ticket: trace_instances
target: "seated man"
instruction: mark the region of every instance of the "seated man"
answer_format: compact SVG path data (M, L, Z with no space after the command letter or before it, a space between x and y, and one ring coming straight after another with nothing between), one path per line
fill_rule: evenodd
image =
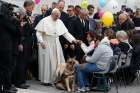
M121 49L121 53L122 51L125 55L131 48L132 50L132 47L129 43L129 38L126 32L122 30L123 31L118 31L116 34L117 39L118 39L119 43L118 47Z
M121 66L125 66L126 63L127 65L128 60L127 62L125 58L122 57L127 57L127 56L129 52L130 51L134 48L130 45L129 40L128 34L124 31L122 30L123 31L118 31L116 34L116 36L119 42L118 47L119 47L121 51L122 59L120 56L119 63L122 63L118 65ZM117 79L125 78L124 79L125 83L128 84L132 83L135 79L136 77L136 71L131 68L131 63L129 67L129 65L126 67L125 67L118 69L117 74Z
M89 86L88 75L90 73L96 72L103 71L107 69L107 65L110 59L113 55L113 52L111 48L110 43L111 35L113 34L109 34L111 33L107 30L106 32L105 30L105 35L104 37L99 44L95 50L92 56L89 56L85 57L86 64L85 62L85 64L77 65L75 67L76 71L76 75L77 79L76 77L78 84L78 88L79 86L78 92L84 92L89 90Z

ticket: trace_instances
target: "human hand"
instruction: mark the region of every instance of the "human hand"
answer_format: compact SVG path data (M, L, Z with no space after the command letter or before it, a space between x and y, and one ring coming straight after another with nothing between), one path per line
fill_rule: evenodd
M42 42L41 45L42 48L45 49L46 49L47 46L46 43Z
M81 44L84 42L80 40L76 40L76 44L82 45Z
M21 44L19 45L18 46L18 50L21 52L23 52L23 45Z
M84 62L86 62L86 57L88 56L85 55L82 60Z
M75 49L75 45L73 44L71 44L70 47L73 51Z
M68 48L68 44L64 44L64 48L67 49Z

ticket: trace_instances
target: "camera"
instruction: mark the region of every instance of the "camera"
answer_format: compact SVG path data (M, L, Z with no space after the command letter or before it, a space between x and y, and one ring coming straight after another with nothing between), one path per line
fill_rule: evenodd
M16 16L16 13L13 11L17 8L19 8L17 5L11 4L0 0L0 15L5 15L3 16L9 17Z

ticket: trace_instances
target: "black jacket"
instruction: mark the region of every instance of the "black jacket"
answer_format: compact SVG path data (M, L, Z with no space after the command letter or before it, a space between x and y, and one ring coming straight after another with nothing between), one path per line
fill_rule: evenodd
M36 15L33 25L34 29L38 23L45 17L47 16L43 15L38 15L37 17Z
M77 17L73 22L73 34L76 39L78 39L83 40L85 36L86 32L90 31L89 30L89 21L87 20L83 20L85 21L85 25L84 27L79 17Z
M133 69L139 70L140 68L140 34L138 33L137 33L133 36L136 38L132 39L132 43L131 41L133 48L133 52L132 63Z
M69 32L73 35L74 35L74 30L73 25L74 21L76 18L76 16L71 16L73 17L69 17L68 20L67 27Z
M134 16L133 21L136 27L140 27L140 18L139 17L135 17Z
M66 27L68 27L68 21L69 15L66 13L62 11L61 14L60 18L63 22Z
M122 53L127 54L128 50L130 50L130 46L126 43L124 42L120 42L118 46L120 48L121 52L124 52Z
M19 35L19 32L18 25L14 24L17 22L12 20L12 19L4 17L3 15L0 15L0 43L1 41L0 47L0 51L9 51L13 52L13 46L15 49L14 44L18 39Z
M52 12L53 9L51 8L49 8L46 13L46 16L50 16Z
M125 30L126 31L134 29L135 27L134 23L128 19L129 20L127 20L123 23L120 25L120 30Z
M62 22L63 22L67 29L68 27L68 21L69 15L66 13L62 11L61 14L60 18ZM62 36L60 36L60 41L63 46L65 44L69 42Z

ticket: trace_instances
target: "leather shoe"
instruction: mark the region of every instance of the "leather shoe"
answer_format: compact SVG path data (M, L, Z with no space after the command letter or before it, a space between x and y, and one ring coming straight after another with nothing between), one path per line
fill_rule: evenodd
M30 86L31 85L22 84L20 85L15 86L18 88L24 89L28 89Z

